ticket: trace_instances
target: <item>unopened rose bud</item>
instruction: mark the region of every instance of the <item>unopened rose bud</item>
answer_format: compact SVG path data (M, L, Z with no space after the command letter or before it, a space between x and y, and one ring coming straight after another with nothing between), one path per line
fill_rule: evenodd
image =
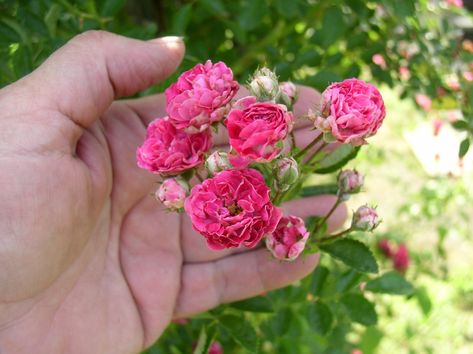
M298 180L299 176L299 169L296 160L290 157L285 157L287 158L282 158L277 161L276 166L277 171L276 172L276 176L277 176L276 180L277 186L280 191L286 191Z
M404 244L400 244L397 250L392 256L393 261L395 269L402 273L406 272L409 266L410 262L410 258L408 249L406 245Z
M375 209L366 205L358 208L353 216L352 222L352 226L351 226L353 230L366 231L372 231L379 225L381 221Z
M224 170L226 170L232 168L232 166L228 158L228 154L224 152L216 151L215 151L206 159L205 164L206 167L208 171L211 175L213 175Z
M391 243L388 239L383 239L378 242L378 247L381 252L386 256L388 257L392 257L393 253L393 251Z
M278 98L280 94L280 90L277 77L274 72L267 68L263 68L256 71L248 85L249 90L252 96L257 97L258 101L274 101Z
M178 210L183 208L187 193L189 192L189 185L183 180L179 178L169 178L164 181L156 192L155 196L158 200L162 202L165 207L171 210Z
M301 254L305 247L306 242L309 236L309 233L305 227L304 221L301 218L293 216L282 217L278 224L275 231L266 237L266 245L276 259L290 261L296 259Z
M354 194L360 192L360 191L364 184L364 176L355 170L344 170L339 173L337 180L338 180L339 195L349 194Z
M288 82L283 82L279 85L281 96L280 94L280 99L282 103L289 107L292 107L295 102L297 101L298 95L298 91L296 86L294 83L287 81Z

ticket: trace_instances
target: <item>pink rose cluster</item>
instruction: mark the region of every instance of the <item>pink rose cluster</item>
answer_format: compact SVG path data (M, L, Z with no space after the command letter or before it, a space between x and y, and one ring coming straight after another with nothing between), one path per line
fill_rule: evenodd
M275 73L265 67L257 71L248 85L251 95L235 100L239 85L234 79L232 71L224 63L207 61L185 72L165 91L167 116L158 118L149 124L144 142L137 150L137 166L161 176L162 180L155 196L169 211L185 211L192 223L193 228L204 238L209 248L216 250L244 247L253 248L263 243L277 260L291 261L300 256L311 237L303 219L293 215L284 215L279 207L284 200L288 200L294 186L300 186L309 174L303 163L304 159L319 161L311 155L320 133L314 132L314 141L301 150L295 147L295 137L291 135L295 120L292 110L298 99L297 86L290 82L279 83ZM323 113L315 120L315 126L343 143L357 145L365 143L364 139L376 133L386 115L380 92L373 86L355 78L331 85L324 93ZM355 171L344 171L339 176L340 196L359 192L363 183L363 176ZM357 229L373 230L379 222L375 210L358 211L354 224ZM212 128L225 129L230 146L228 150L212 149Z

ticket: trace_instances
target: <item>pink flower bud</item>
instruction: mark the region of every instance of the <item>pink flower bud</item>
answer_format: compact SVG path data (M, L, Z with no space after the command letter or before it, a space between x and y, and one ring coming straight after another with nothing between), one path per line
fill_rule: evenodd
M399 73L401 80L405 81L409 79L410 77L410 71L408 67L402 66L399 69Z
M338 178L338 183L339 191L340 195L347 194L352 194L360 192L361 188L363 187L364 181L364 176L355 170L344 170L339 173Z
M375 209L366 205L359 207L356 211L353 216L352 223L352 229L362 231L372 231L379 225L381 221Z
M280 191L286 191L298 180L299 176L299 171L297 162L291 157L285 157L287 158L282 158L277 161L276 166L277 170L276 175L277 186Z
M372 56L372 60L374 64L378 65L381 69L386 70L387 66L384 57L380 54L375 54Z
M388 257L392 257L393 253L393 250L391 242L387 239L383 239L379 241L378 246L379 250L386 256Z
M163 203L165 207L171 210L178 210L183 208L187 193L189 192L189 187L187 183L183 180L179 178L167 178L161 185L157 191L155 195L157 199Z
M214 341L210 346L208 352L208 354L224 354L223 349L221 345L218 341Z
M294 83L287 81L288 82L283 82L279 85L281 94L281 100L286 106L291 107L296 101L298 97L298 91L296 86Z
M301 254L305 247L306 242L309 236L309 232L305 228L304 222L301 218L293 216L282 217L277 226L275 231L266 237L266 245L276 259L290 261L296 259Z
M463 71L463 76L465 80L470 82L473 81L473 72L469 71L465 71L464 73Z
M274 72L267 68L263 67L263 68L256 71L248 85L249 90L252 96L257 97L258 101L274 101L278 98L280 94L280 90L278 81L277 77Z
M431 110L432 106L432 102L430 98L426 95L418 93L415 97L416 103L423 109L428 112L429 111Z
M397 250L392 257L395 269L402 273L406 272L409 266L410 262L410 258L408 249L406 245L404 244L400 244Z
M224 170L226 170L232 168L232 166L228 158L228 154L224 152L216 151L215 151L208 157L205 163L205 165L208 171L211 175L213 175Z

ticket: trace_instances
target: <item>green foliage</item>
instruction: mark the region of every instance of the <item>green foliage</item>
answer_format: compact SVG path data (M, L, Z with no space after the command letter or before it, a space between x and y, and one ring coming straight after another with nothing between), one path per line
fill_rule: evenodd
M414 289L412 285L401 275L395 271L390 272L386 273L379 277L371 280L366 284L365 290L370 291L376 293L381 293L397 295L409 295L413 293Z
M341 239L329 244L320 246L321 251L329 254L333 257L341 261L347 265L361 272L376 273L378 272L378 265L373 255L366 245L358 241L351 239Z

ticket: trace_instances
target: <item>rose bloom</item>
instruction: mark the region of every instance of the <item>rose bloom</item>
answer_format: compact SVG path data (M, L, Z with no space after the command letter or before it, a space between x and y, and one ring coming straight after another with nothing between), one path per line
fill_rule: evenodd
M146 138L142 146L137 149L137 162L139 167L143 168L155 173L160 173L168 175L174 175L199 165L203 162L205 154L211 147L211 135L210 131L206 131L196 134L191 135L185 132L177 130L169 121L167 117L161 119L157 119L148 126Z
M330 133L337 140L342 143L349 143L355 146L365 144L365 138L369 137L375 134L383 122L385 115L385 107L382 96L377 88L373 85L357 79L354 78L330 85L324 92L323 97L322 116L315 118L315 126L325 133Z
M304 222L301 218L293 216L282 217L275 231L266 237L266 247L270 250L274 257L280 260L286 260L291 261L297 258L301 254L305 247L306 242L309 236L309 232L305 228Z
M179 129L184 129L188 132L194 133L202 131L206 129L214 122L221 120L228 110L227 105L237 92L239 88L238 83L234 80L232 71L222 61L214 64L209 60L204 64L199 64L182 74L175 83L165 90L167 105L167 111L171 122Z
M216 250L244 246L250 248L255 247L264 236L274 231L281 217L281 211L270 202L270 192L261 173L253 169L244 169L242 170L226 170L218 173L212 178L206 180L202 183L194 186L189 197L185 200L185 211L190 217L194 229L205 237L210 248Z
M380 54L374 54L372 57L372 62L377 65L382 69L385 70L387 67L384 57Z
M288 112L286 106L270 102L257 102L256 98L252 96L248 96L239 100L229 114L225 121L228 131L230 145L239 156L230 160L236 167L245 167L250 161L261 162L268 162L275 158L281 150L283 144L278 144L286 137L292 127L293 121L293 116L291 112Z

